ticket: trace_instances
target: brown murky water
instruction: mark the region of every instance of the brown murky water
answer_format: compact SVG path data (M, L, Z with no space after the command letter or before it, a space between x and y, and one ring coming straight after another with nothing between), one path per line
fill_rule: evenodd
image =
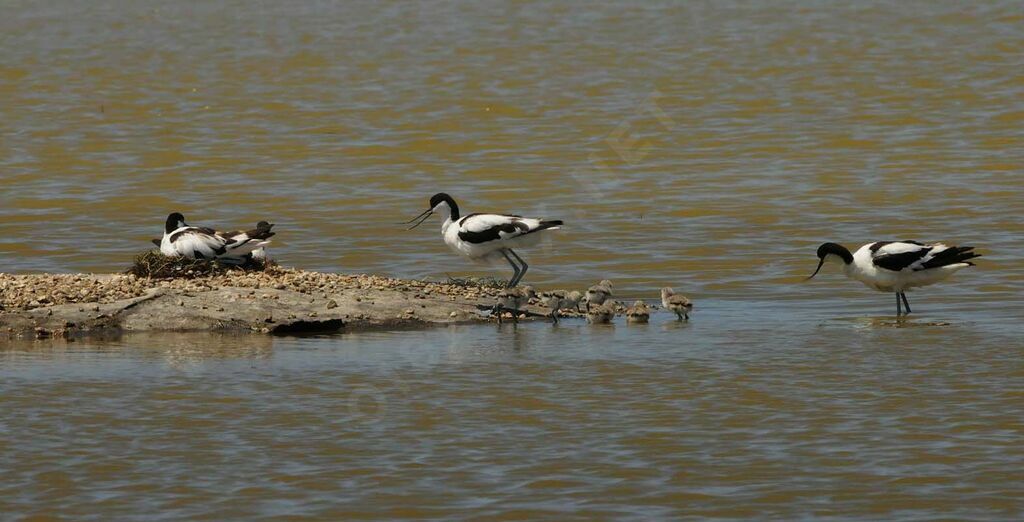
M452 519L469 512L489 519L658 518L684 514L725 518L761 515L826 517L1013 519L1022 512L1021 400L1024 264L1024 5L1019 2L650 2L637 6L596 3L279 3L49 2L7 1L0 14L0 271L117 271L159 234L165 214L178 209L196 223L233 227L268 219L279 224L273 252L285 265L421 277L493 273L451 257L433 225L409 232L391 223L415 216L437 190L453 193L466 210L512 211L565 219L568 225L545 245L523 254L532 265L526 282L571 288L610 276L623 296L652 297L667 283L697 299L699 312L688 327L675 328L662 317L650 329L528 326L310 339L132 338L100 344L6 344L0 354L0 514L52 513L97 520L160 512L167 518L254 518L290 514L335 518ZM812 284L797 284L814 268L816 244L909 238L977 245L985 258L947 284L911 294L917 317L895 324L891 300L832 274Z

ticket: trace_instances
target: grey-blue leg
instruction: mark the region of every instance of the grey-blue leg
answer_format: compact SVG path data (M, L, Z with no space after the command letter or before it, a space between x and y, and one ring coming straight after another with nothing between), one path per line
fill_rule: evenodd
M508 253L511 250L501 250L502 254L513 268L514 272L512 279L510 279L505 288L512 288L517 284L520 277L520 267L509 257Z
M520 271L517 278L512 286L516 286L521 280L527 271L528 269L528 264L519 256L512 250L508 249L507 251L519 261L520 265Z

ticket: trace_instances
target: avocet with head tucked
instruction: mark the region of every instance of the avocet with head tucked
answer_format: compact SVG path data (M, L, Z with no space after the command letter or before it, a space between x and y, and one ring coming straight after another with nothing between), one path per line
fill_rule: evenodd
M911 312L905 293L909 289L926 286L942 281L961 269L975 265L970 260L981 255L973 252L973 247L947 246L941 243L925 244L909 241L885 241L866 244L853 253L841 245L834 243L824 243L818 248L817 255L820 259L817 269L807 280L816 275L826 261L842 262L845 276L859 281L876 291L896 293L897 315ZM901 311L901 301L906 310Z
M180 256L188 258L216 260L231 264L241 264L245 262L246 256L269 244L269 238L276 234L270 230L274 226L262 220L255 229L248 231L237 231L221 233L207 227L195 227L187 225L182 214L176 212L169 215L165 224L165 231L160 242L160 252L167 256Z
M512 248L534 246L539 240L541 231L558 229L564 222L560 220L554 220L527 218L515 215L474 213L462 216L456 203L452 197L444 193L438 193L431 197L428 210L406 223L415 223L409 229L416 228L436 212L444 217L441 230L444 242L456 252L472 260L490 260L500 256L504 257L514 270L513 278L508 282L507 288L515 287L527 272L528 265Z

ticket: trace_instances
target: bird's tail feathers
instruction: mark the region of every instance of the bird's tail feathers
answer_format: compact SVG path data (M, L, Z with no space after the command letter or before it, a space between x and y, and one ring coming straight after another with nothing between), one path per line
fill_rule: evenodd
M270 240L263 240L249 237L232 244L226 245L226 253L219 257L241 257L247 255L253 251L270 244Z
M975 264L969 260L982 256L973 252L974 247L958 247L954 246L946 249L936 254L926 262L922 264L919 270L942 267L962 263L972 266Z
M543 230L552 229L558 229L565 223L561 220L540 220L538 227L528 232L531 233Z
M258 223L256 228L246 232L246 235L250 238L260 240L267 239L275 235L277 233L270 231L274 225L263 221Z

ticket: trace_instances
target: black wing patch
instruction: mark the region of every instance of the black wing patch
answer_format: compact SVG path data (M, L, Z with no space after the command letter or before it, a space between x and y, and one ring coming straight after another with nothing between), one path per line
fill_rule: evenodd
M181 236L194 230L194 229L190 228L186 228L177 232L173 234L169 237L169 242L172 243L176 242Z
M981 256L971 251L974 247L950 247L938 253L915 270L923 270L961 263L973 264L969 260Z
M478 232L466 231L462 231L457 235L460 239L469 243L478 244L501 239L501 232L508 234L517 232L524 233L529 232L529 227L526 223L516 220L506 223L500 224Z
M908 267L921 259L931 251L933 247L925 247L912 251L894 254L890 254L873 257L873 264L881 268L893 271L900 271Z
M471 218L483 214L479 213L472 213L462 217L456 221L456 225L462 226L467 220ZM505 214L501 214L501 216L516 219L522 219L523 216L517 215Z

